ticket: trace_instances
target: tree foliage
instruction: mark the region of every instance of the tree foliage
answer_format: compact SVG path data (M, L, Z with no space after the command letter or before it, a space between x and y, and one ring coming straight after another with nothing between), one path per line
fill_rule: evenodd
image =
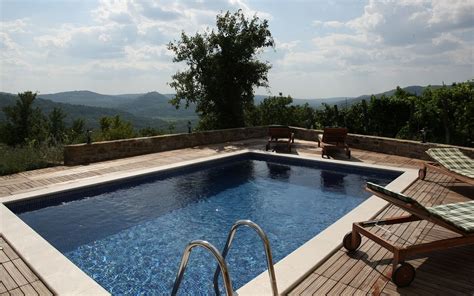
M328 126L347 126L351 132L379 136L417 140L421 140L422 136L420 132L424 128L428 133L428 140L434 142L468 146L474 146L474 83L469 81L462 83L456 83L450 86L444 86L436 89L429 87L425 89L422 95L411 94L398 87L392 96L371 97L370 101L363 100L347 108L341 109L336 106L323 105L322 109L316 110L316 127L321 128ZM303 126L302 121L296 126Z
M235 13L226 12L217 16L217 30L207 31L203 33L197 33L193 36L188 36L183 32L179 41L169 43L168 48L175 53L174 62L185 62L187 69L173 74L170 86L176 90L176 97L171 101L175 106L180 107L181 101L185 101L187 106L191 103L196 103L196 110L200 117L199 129L212 129L240 127L245 125L245 112L253 107L253 91L255 87L268 87L267 73L271 66L268 62L262 62L257 59L257 55L265 48L274 46L274 42L270 33L267 20L262 21L256 16L248 20L240 10Z
M100 133L96 140L115 140L128 138L132 138L136 136L136 134L131 123L126 121L122 120L118 114L117 116L109 117L105 116L100 119Z
M307 128L314 126L315 120L315 111L307 104L301 106L299 105L292 105L293 99L289 96L283 96L281 95L277 96L266 98L258 105L249 112L247 121L252 125L271 125L275 124L280 125L286 125L299 126Z
M4 127L5 138L5 142L10 145L21 145L26 143L31 140L43 140L47 137L46 123L46 119L39 108L34 108L33 103L37 94L27 90L26 92L18 94L18 99L14 105L3 108L7 121Z
M377 97L373 96L368 101L364 100L345 108L335 105L323 104L321 108L315 110L306 104L294 106L292 98L280 96L267 98L261 103L248 110L246 115L249 125L263 125L276 124L289 125L310 128L319 128L341 126L347 127L353 133L416 140L422 140L421 129L427 130L427 140L433 142L467 146L474 147L474 82L468 81L438 88L427 87L421 95L412 94L398 87L393 95Z
M48 115L49 125L49 132L52 139L53 140L59 143L62 143L66 137L66 129L64 121L66 114L59 108L55 107L52 112Z

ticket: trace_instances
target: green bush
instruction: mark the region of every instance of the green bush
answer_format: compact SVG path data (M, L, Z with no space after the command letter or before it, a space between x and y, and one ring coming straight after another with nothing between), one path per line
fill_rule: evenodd
M43 168L62 164L63 160L63 146L59 145L55 146L49 146L45 144L37 144L33 142L23 146L12 147L0 144L0 175L6 175L28 170Z

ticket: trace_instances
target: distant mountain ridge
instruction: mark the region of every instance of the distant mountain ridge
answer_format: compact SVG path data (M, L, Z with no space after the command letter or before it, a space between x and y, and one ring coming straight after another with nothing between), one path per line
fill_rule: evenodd
M72 91L49 94L39 94L38 97L61 103L99 107L114 108L134 114L138 116L144 116L154 118L167 117L165 118L187 117L185 118L196 116L195 111L195 106L191 105L189 109L182 107L177 110L168 101L174 97L174 94L164 94L154 91L148 93L109 95L101 94L85 90L80 91ZM334 105L332 104L342 105L347 104L351 105L364 99L370 99L371 95L362 95L357 97L337 97L310 99L305 99L293 98L293 105L302 105L308 103L311 107L318 108L324 103ZM426 87L414 85L401 88L409 92L420 95ZM270 95L255 95L254 100L256 104L261 102ZM389 96L393 95L396 89L394 89L374 95L380 98L382 95ZM434 85L433 88L442 87L439 85Z
M182 120L186 120L197 119L197 115L195 111L195 105L193 104L187 109L183 107L178 109L169 103L170 98L157 92L149 92L116 107L119 109L127 111L138 116L153 118L158 118L168 120L173 120L178 118Z
M59 103L64 103L76 105L81 105L97 107L115 107L128 101L134 97L134 95L106 95L97 93L90 91L84 90L79 91L73 91L63 92L51 94L38 94L37 97Z
M175 94L161 94L155 91L143 94L130 94L106 95L84 90L85 91L73 91L50 94L39 94L35 104L46 114L52 111L54 107L60 107L67 115L65 122L69 123L78 118L84 118L87 126L94 128L99 127L99 119L103 116L110 116L119 115L124 119L132 122L136 128L152 127L166 129L173 123L178 131L185 131L188 120L195 126L199 118L195 111L195 105L191 104L187 109L181 106L178 110L168 102ZM372 95L363 95L356 97L341 97L318 99L293 99L293 105L302 105L307 103L310 107L319 108L325 103L331 105L350 106L365 99L369 100ZM4 106L13 105L17 95L0 92L0 111ZM409 86L402 88L408 92L420 95L427 88L422 86ZM270 96L262 95L255 95L254 100L257 105ZM388 96L394 95L396 88L382 93L374 95L379 98L383 95ZM5 120L4 112L0 112L0 120ZM442 86L434 85L434 89Z

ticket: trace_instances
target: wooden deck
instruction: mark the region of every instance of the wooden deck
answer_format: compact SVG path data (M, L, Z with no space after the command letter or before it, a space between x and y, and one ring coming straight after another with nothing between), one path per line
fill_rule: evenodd
M417 269L417 277L409 288L398 289L389 280L391 271L390 264L392 254L363 238L361 249L350 256L341 248L291 291L290 295L316 295L331 294L335 295L372 294L396 295L400 294L417 295L474 295L474 246L465 247L436 253L429 257L422 257L407 261ZM8 176L0 177L0 202L3 196L36 190L58 184L67 184L82 179L92 178L103 175L112 175L118 172L127 172L185 161L246 148L265 150L266 140L253 139L252 140L176 150L80 166L62 166L20 173ZM474 189L458 183L446 176L429 172L425 181L418 181L407 189L406 193L413 196L425 205L431 205L466 200L474 197ZM18 283L11 274L18 275L12 268L22 260L16 255L3 257L0 250L0 294L26 295L33 290L26 288L31 286L37 294L43 295L33 286L41 283L31 270L16 268L27 272L23 276L28 283L22 280ZM423 221L390 228L391 238L403 244L447 237L453 234ZM403 167L419 167L419 160L352 149L352 161ZM292 154L320 156L321 151L314 142L296 141ZM380 216L393 216L402 213L398 208L389 207ZM9 247L2 238L1 243ZM341 156L340 160L346 160L345 156ZM50 290L43 290L47 295ZM3 262L8 263L6 268Z
M1 235L0 237L0 296L12 295L53 295L49 289L46 286L30 268L18 255L4 239Z

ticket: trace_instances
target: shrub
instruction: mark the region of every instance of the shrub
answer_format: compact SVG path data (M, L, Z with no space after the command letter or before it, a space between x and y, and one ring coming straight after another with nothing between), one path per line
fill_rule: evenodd
M55 146L49 146L45 144L38 144L34 142L30 142L28 145L13 147L0 144L0 175L6 175L28 170L43 168L62 164L63 160L63 146L59 145Z

